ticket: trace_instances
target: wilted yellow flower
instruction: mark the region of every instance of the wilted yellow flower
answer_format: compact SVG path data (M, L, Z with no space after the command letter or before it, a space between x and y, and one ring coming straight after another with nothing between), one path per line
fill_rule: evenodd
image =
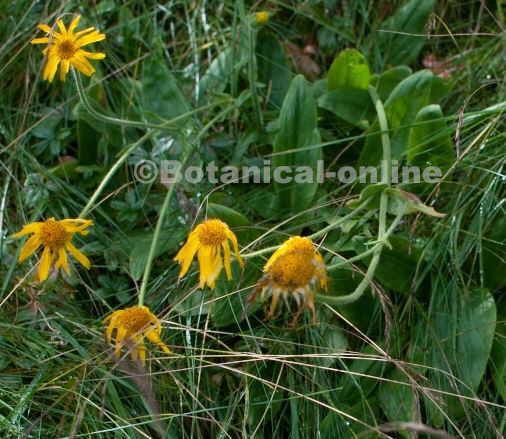
M111 343L114 331L115 345L115 355L119 359L121 347L129 343L131 359L135 360L138 359L144 363L146 358L146 349L144 343L144 338L146 338L152 343L156 345L167 354L172 352L160 339L161 329L161 324L158 318L145 306L139 305L112 312L103 322L108 324L105 335L108 343Z
M86 45L106 39L105 34L98 32L94 27L90 27L78 32L74 32L80 20L80 16L74 16L67 31L62 19L58 19L56 22L60 32L54 30L45 24L39 24L38 28L48 34L48 36L31 40L31 44L49 44L43 51L46 58L43 74L43 79L52 82L60 62L60 79L64 81L71 65L89 77L96 71L87 59L104 59L106 55L102 53L89 52L81 48Z
M78 233L85 236L89 233L86 229L94 223L90 220L76 219L65 219L59 221L51 218L43 222L37 222L31 223L25 226L18 232L13 235L14 238L19 238L29 234L33 234L26 242L23 246L19 258L19 262L22 262L35 252L42 245L44 248L39 264L38 273L39 281L41 282L47 279L52 265L57 269L62 268L69 274L69 267L67 253L68 250L74 257L79 262L88 269L91 265L89 259L72 244L73 234Z
M187 272L196 253L198 253L198 258L200 269L200 275L199 288L203 288L206 284L211 288L215 288L215 283L224 265L228 280L232 279L231 264L231 253L229 241L232 243L235 255L239 263L243 266L243 262L239 254L237 239L235 235L229 228L227 224L218 219L211 219L205 221L197 226L190 234L187 241L174 258L174 260L181 264L181 269L179 274L179 278L183 277Z
M321 255L309 238L296 236L290 238L273 254L264 267L264 275L260 281L250 299L253 300L260 291L262 299L271 297L271 304L266 318L269 319L274 317L280 296L287 304L290 297L296 301L298 308L293 320L294 325L297 321L300 314L306 307L311 310L314 323L316 319L316 315L314 303L314 293L317 288L327 289L327 278L325 265Z
M264 25L268 23L270 17L270 13L266 11L260 11L255 14L255 20L257 24Z

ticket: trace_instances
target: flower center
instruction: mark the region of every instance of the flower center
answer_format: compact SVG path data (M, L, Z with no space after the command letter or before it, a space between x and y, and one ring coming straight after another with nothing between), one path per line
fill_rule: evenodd
M56 249L62 248L68 241L71 236L59 222L53 219L49 219L42 224L40 231L40 238L44 246Z
M226 231L226 226L222 221L215 219L206 221L198 226L198 238L201 244L211 246L218 246L222 244L227 238Z
M123 314L121 316L120 321L121 325L127 330L128 334L135 334L147 329L150 324L154 323L150 315L143 309L139 307L132 307L124 310Z
M316 273L316 267L313 260L314 252L312 251L293 250L282 255L277 259L269 269L268 272L272 280L281 287L289 289L294 289L308 285Z
M57 44L58 57L61 59L67 60L73 57L76 52L79 49L75 45L71 40L65 40Z

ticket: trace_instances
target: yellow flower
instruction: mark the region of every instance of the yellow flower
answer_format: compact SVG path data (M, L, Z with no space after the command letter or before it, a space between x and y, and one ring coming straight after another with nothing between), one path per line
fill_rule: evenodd
M43 72L43 79L52 82L60 63L60 80L64 81L71 65L89 77L96 71L87 59L104 59L106 55L102 53L89 52L81 48L86 45L106 39L105 34L98 32L93 26L80 31L74 32L80 20L80 16L76 16L72 19L68 31L60 18L56 23L60 32L54 30L45 24L39 24L38 28L48 34L48 36L31 40L31 44L49 44L43 51L46 60Z
M108 343L111 343L113 332L115 332L115 355L119 359L121 347L126 343L130 343L131 350L130 355L133 360L139 359L144 364L146 357L146 349L144 343L144 338L147 338L151 343L155 344L166 353L171 353L171 350L160 340L161 326L159 319L145 306L139 305L120 310L114 312L105 319L103 323L108 323L105 335Z
M174 260L181 264L181 268L179 278L182 278L187 272L196 253L198 253L198 258L200 269L200 277L199 288L203 288L206 284L211 288L215 288L215 283L224 265L228 280L232 279L231 264L231 253L229 241L232 243L235 255L239 263L243 266L243 262L239 254L237 239L235 235L229 228L227 224L218 219L210 219L198 225L190 234L187 241L174 258Z
M29 234L33 234L22 247L19 258L20 264L31 255L42 245L44 248L41 259L39 263L38 273L39 281L41 282L47 279L52 265L57 269L62 268L69 274L69 267L67 253L68 250L75 258L79 262L88 269L91 267L90 260L71 243L73 236L76 232L84 236L88 234L87 228L93 224L92 220L74 219L66 219L59 221L51 218L43 222L36 222L26 225L18 232L13 235L14 238L19 238Z
M257 24L264 25L268 23L270 17L270 13L266 11L260 11L255 14L255 20Z
M288 300L291 296L296 302L299 308L294 317L293 324L297 322L300 313L307 307L313 314L313 322L317 321L314 303L314 291L319 287L326 290L328 281L324 262L321 255L309 238L296 236L288 239L270 258L264 267L264 275L249 300L253 300L260 291L262 299L270 296L271 302L266 319L273 318L279 301L280 296L288 305Z

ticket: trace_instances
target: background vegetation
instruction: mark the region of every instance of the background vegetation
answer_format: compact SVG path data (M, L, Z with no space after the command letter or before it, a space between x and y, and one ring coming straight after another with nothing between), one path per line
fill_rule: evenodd
M0 434L2 438L239 438L286 438L423 437L503 438L506 424L505 218L504 129L505 88L504 1L389 1L182 1L127 0L51 1L16 0L0 2L0 112ZM163 319L163 338L179 356L172 358L152 349L146 371L127 361L115 362L103 338L103 319L111 310L134 304L158 214L167 188L162 183L141 184L133 177L133 164L141 160L178 159L190 144L195 148L190 164L260 164L266 159L307 163L321 156L330 170L346 165L375 164L381 149L375 110L361 84L352 82L363 74L355 71L348 77L328 74L337 52L352 47L362 52L388 113L395 156L409 163L437 163L445 169L444 181L435 187L418 186L407 188L446 216L442 219L417 215L406 216L381 257L373 287L359 301L341 308L318 302L318 324L312 325L308 314L297 328L289 328L290 314L286 309L275 321L265 322L262 307L246 300L260 274L266 255L248 259L244 273L237 270L234 282L220 281L216 291L196 291L196 271L178 283L174 256L197 217L220 216L233 227L242 247L254 242L248 251L280 243L289 235L315 233L349 211L346 202L363 188L329 181L315 188L275 188L268 184L179 184L159 244L145 302ZM157 124L183 115L165 131L152 131L122 166L89 214L95 223L91 234L79 244L94 262L90 272L75 268L71 277L60 277L41 286L31 279L35 258L20 266L16 262L20 243L8 237L26 223L48 217L76 217L119 155L148 131L96 121L81 104L73 82L41 82L42 54L29 44L38 23L51 23L62 13L81 13L84 26L97 26L108 38L96 46L108 54L91 80L83 80L92 106L111 116ZM378 219L374 211L321 236L322 251L328 264L360 254L375 237ZM330 296L349 294L362 279L367 259L331 272ZM283 107L289 85L297 73L309 105L296 100ZM301 138L313 111L317 114L309 143ZM266 25L255 24L254 13L262 9L272 13ZM313 145L307 150L271 156L288 149ZM392 90L405 79L403 91L393 100ZM279 133L293 136L289 143Z

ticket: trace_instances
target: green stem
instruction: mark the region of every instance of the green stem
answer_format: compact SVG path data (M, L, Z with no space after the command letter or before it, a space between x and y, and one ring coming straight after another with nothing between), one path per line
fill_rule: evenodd
M149 131L126 149L120 157L109 170L79 215L78 218L83 218L87 215L109 181L119 168L126 160L130 154L153 134L153 131Z
M166 211L167 213L177 182L171 183L163 202L159 215L149 251L143 276L141 283L138 299L138 305L141 306L144 304L144 300L150 275L153 261L155 256L156 250L158 244L161 231L164 222ZM192 148L190 148L182 162L178 172L182 171L189 157L191 156ZM177 176L176 181L180 179Z
M316 299L320 302L335 306L340 306L355 302L357 300L361 297L373 280L374 274L380 259L381 254L388 238L397 226L404 215L400 212L386 232L380 228L383 233L379 233L381 241L376 244L373 248L355 257L329 267L329 270L337 268L339 266L351 263L357 260L362 259L372 253L373 255L367 271L364 277L353 293L342 296L330 296L319 294L316 295ZM388 203L388 197L385 193L382 197L383 203Z
M344 216L339 218L331 224L318 231L313 234L308 236L309 239L313 240L321 236L335 228L339 226L339 225L355 216L365 208L367 203L363 204L348 214ZM240 256L245 259L254 257L273 252L281 246L279 245L269 247Z
M105 115L97 111L91 104L87 97L80 75L73 69L71 69L77 89L80 101L89 113L96 119L106 123L110 123L115 125L126 126L143 129L173 130L177 128L174 125L184 120L190 116L194 115L211 108L229 102L229 99L222 100L204 106L181 115L174 118L161 124L153 124L144 122L121 119Z
M361 259L369 254L373 254L371 261L364 277L355 290L351 294L343 296L327 296L319 294L316 295L317 300L334 306L338 306L352 303L360 298L372 282L384 247L387 243L388 238L402 219L403 213L399 213L387 231L386 230L386 220L388 209L388 195L386 191L383 191L380 198L379 219L377 244L371 249L356 257ZM369 85L369 93L375 106L381 131L381 136L383 152L383 159L381 164L382 172L382 183L391 186L391 146L388 127L388 123L383 104L380 99L375 88ZM350 263L351 259L346 262Z

